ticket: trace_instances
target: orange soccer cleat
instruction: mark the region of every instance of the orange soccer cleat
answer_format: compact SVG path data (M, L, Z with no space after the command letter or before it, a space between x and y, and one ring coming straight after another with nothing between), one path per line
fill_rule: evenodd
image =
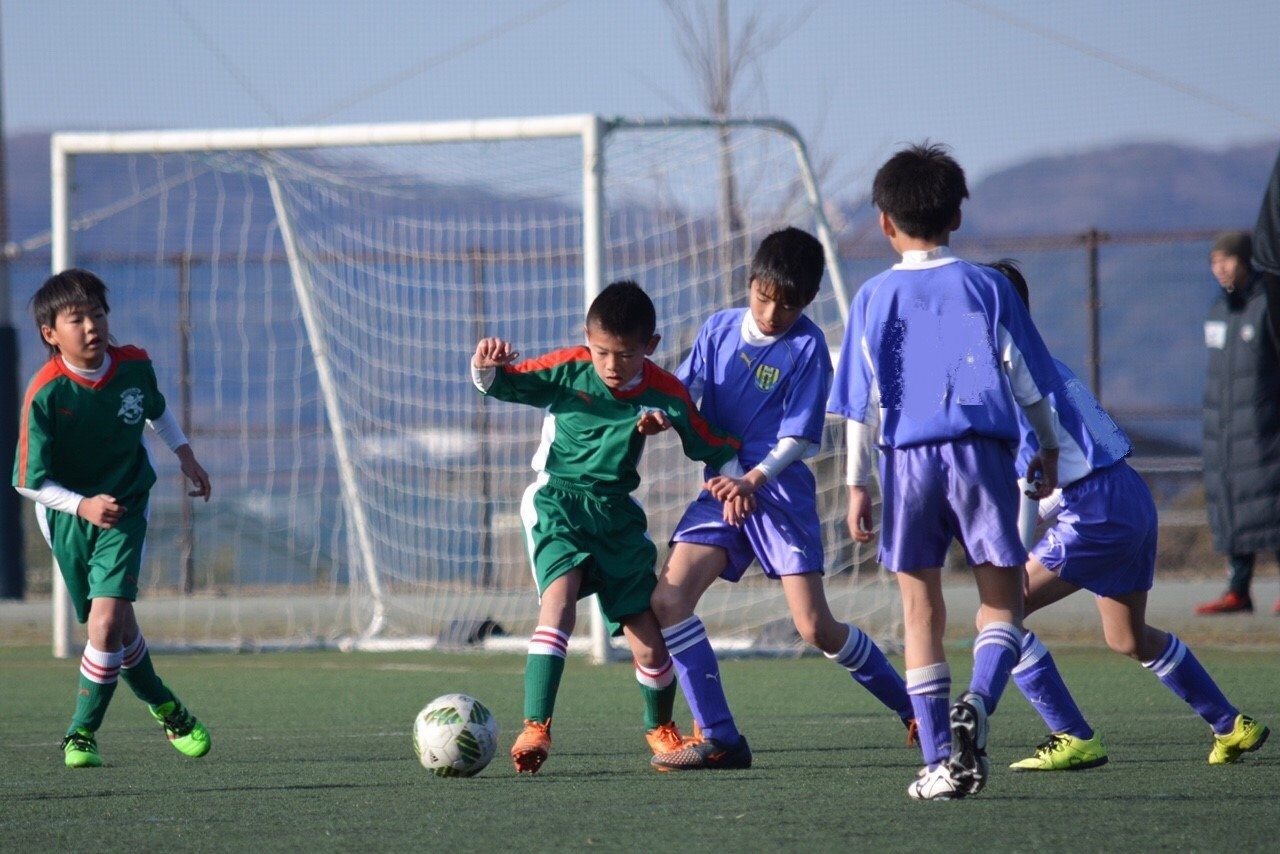
M646 740L654 755L675 751L680 749L690 740L683 737L674 721L670 721L646 732Z
M548 718L544 723L526 719L524 729L517 738L511 749L511 756L517 773L536 774L547 757L551 746L550 727L552 719Z
M1221 598L1196 606L1195 613L1203 615L1233 613L1251 613L1253 609L1253 604L1248 594L1241 595L1229 590Z

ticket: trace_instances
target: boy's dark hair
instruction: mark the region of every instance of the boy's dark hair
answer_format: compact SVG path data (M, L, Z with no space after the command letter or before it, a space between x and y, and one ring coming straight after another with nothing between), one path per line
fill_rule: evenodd
M47 278L30 301L38 332L44 327L54 327L59 313L68 308L91 307L98 304L108 314L110 309L107 299L107 285L93 273L84 269L70 268ZM46 341L45 344L50 353L56 352L56 348Z
M647 344L656 332L656 313L652 300L635 281L623 280L611 284L604 288L591 304L586 319L587 325L595 324L604 332L623 339Z
M948 230L963 202L969 195L963 170L943 145L926 142L899 151L878 170L873 182L872 203L891 219L898 229L913 238L933 238Z
M1222 252L1228 255L1236 257L1245 266L1250 265L1252 256L1252 242L1251 235L1243 231L1227 231L1217 235L1212 246L1211 252Z
M1011 282L1027 309L1030 309L1028 285L1015 259L1004 258L984 265L995 270L1003 275Z
M825 259L822 244L810 233L794 227L789 227L768 234L759 244L750 266L749 281L756 281L773 289L777 298L782 302L803 307L809 305L818 293L825 265Z

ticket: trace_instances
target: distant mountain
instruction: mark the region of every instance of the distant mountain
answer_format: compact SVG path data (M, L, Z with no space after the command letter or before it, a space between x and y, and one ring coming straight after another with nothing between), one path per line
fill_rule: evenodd
M1170 144L1129 144L1062 156L1038 158L990 176L971 189L972 197L965 213L965 231L981 234L1041 234L1079 231L1091 228L1122 232L1178 231L1234 227L1251 228L1280 142L1209 151Z
M1217 151L1162 143L1125 144L1065 155L1036 158L994 174L970 186L971 198L965 205L963 237L1026 236L1079 233L1092 228L1124 233L1252 228L1268 176L1280 148L1279 140ZM839 205L851 233L858 234L874 227L874 214L865 198Z

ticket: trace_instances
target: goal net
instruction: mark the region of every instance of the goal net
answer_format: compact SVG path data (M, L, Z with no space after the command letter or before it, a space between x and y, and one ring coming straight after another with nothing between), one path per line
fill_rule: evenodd
M710 312L745 303L750 252L765 233L790 224L818 233L827 248L829 274L810 313L837 348L848 301L815 181L799 138L782 122L633 121L570 116L481 122L227 131L54 135L53 267L93 266L111 287L114 335L149 350L165 393L213 482L213 501L191 504L168 449L152 443L162 480L155 488L140 610L152 643L193 647L311 645L381 648L394 645L473 649L526 644L538 610L517 510L540 434L541 411L485 399L469 383L469 358L479 337L501 335L528 356L579 342L587 303L609 281L634 278L655 299L663 340L654 359L669 370L677 365ZM869 547L856 547L845 534L839 424L832 420L817 469L827 542L827 588L835 613L886 639L897 635L890 591ZM738 585L714 584L699 612L721 649L798 649L779 586L755 571ZM684 458L675 436L649 439L638 493L661 551L683 508L699 491L701 466ZM577 634L594 637L593 655L607 656L608 646L590 603L584 603ZM69 645L74 629L62 619L56 629Z

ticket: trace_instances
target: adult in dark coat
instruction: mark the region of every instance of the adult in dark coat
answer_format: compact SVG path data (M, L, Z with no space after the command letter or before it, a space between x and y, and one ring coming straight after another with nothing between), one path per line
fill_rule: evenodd
M1229 556L1230 573L1227 592L1219 599L1197 606L1197 614L1252 612L1251 586L1256 552L1275 552L1280 563L1280 301L1270 311L1267 284L1280 285L1274 273L1268 282L1251 267L1251 237L1245 232L1226 232L1216 239L1210 254L1211 269L1224 290L1210 309L1205 325L1208 367L1203 414L1204 441L1203 450L1205 496L1215 549Z

